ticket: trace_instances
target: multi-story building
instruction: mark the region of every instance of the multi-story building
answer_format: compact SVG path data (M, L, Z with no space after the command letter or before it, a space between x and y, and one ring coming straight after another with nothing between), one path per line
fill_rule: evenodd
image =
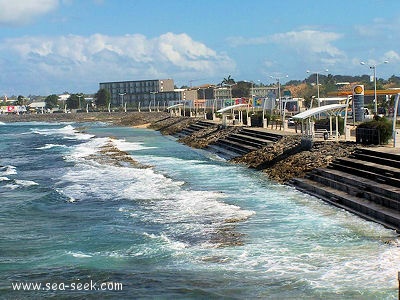
M120 82L104 82L99 84L100 89L105 89L109 91L111 96L111 104L114 106L123 106L126 104L129 106L138 106L139 101L142 107L147 106L167 105L172 102L180 100L181 92L174 91L174 83L173 79L156 79L154 80L124 81Z
M277 102L278 94L278 88L276 87L253 87L250 92L253 100L253 106L256 107L263 107L268 110L272 110L276 108L277 105L279 105L279 99Z

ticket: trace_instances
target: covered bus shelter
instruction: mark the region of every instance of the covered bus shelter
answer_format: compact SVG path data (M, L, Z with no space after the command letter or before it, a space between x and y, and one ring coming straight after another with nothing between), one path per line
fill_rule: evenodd
M302 133L309 136L314 137L315 135L314 126L314 122L310 119L314 116L324 114L328 115L330 119L330 135L332 136L333 131L332 126L332 119L334 115L336 119L336 124L335 133L336 141L338 138L338 134L339 130L338 125L338 116L348 107L348 103L344 104L332 104L314 108L305 111L293 116L293 119L301 120Z
M178 103L180 104L177 104L167 107L167 109L170 113L172 117L174 115L178 116L181 116L181 108L185 105L182 103Z
M228 123L228 117L231 116L232 120L232 125L235 125L235 110L239 111L238 112L238 119L239 125L243 125L243 108L247 108L249 104L236 104L238 105L233 105L225 107L217 111L217 113L221 113L222 115L222 124L225 128L226 127Z

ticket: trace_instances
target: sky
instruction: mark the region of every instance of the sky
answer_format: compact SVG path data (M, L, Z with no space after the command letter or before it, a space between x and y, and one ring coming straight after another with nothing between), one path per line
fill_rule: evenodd
M0 0L0 95L44 95L70 93L96 93L100 82L173 78L177 86L219 83L229 75L237 81L244 80L267 84L274 83L278 77L282 83L289 80L302 80L308 77L307 70L323 74L356 75L371 74L370 66L376 65L377 77L386 79L393 75L400 76L400 0L312 0L137 0Z

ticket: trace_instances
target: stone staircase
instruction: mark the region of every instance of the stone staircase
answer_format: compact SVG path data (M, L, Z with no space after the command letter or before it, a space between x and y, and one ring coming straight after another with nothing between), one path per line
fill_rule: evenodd
M209 127L216 124L204 121L198 121L195 123L191 124L178 133L178 137L182 137L193 134L193 133Z
M389 153L382 150L373 150L369 148L359 148L349 158L339 158L335 160L326 168L315 169L304 178L298 178L290 180L290 184L302 191L308 193L334 205L347 210L364 218L381 224L388 228L394 229L400 232L400 154Z
M230 135L224 138L219 139L214 143L209 145L208 148L220 154L226 158L231 158L243 155L255 150L259 149L269 144L277 141L283 137L277 134L257 130L248 128L243 128L239 132L230 134Z

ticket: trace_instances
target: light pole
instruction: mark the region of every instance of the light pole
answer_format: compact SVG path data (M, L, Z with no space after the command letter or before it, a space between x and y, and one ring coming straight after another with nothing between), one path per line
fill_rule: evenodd
M156 106L155 101L155 94L159 92L156 91L151 92L149 93L154 95L153 96L154 108ZM149 108L149 112L151 112L151 100L150 98Z
M305 72L310 73L316 74L316 81L317 89L318 107L320 107L320 97L319 80L319 74L323 72L324 71L312 71L308 70ZM323 70L326 72L328 72L328 69ZM313 101L312 99L311 101ZM312 108L312 105L311 106Z
M388 62L386 59L384 62L377 64L368 65L368 67L373 70L374 86L374 110L376 116L378 114L377 103L377 88L376 71L376 67L382 64L387 64ZM367 65L364 61L361 61L360 64L363 65Z
M78 96L79 110L81 109L81 100L80 100L82 96L83 98L83 95L81 94L76 94L77 98Z
M126 95L126 92L122 93L119 93L119 94L121 97L121 107L125 106L124 105L124 95Z
M205 113L206 115L206 89L211 88L209 87L210 86L206 87L202 86L204 87L198 88L198 91L202 90L203 102L204 115ZM198 100L197 106L196 115L197 117L197 114L200 109L200 102Z
M281 77L277 77L271 76L269 77L276 80L278 85L278 93L279 109L279 113L281 117L282 115L282 110L283 106L282 108L281 95L281 89L280 80L284 78L288 78L288 75Z

